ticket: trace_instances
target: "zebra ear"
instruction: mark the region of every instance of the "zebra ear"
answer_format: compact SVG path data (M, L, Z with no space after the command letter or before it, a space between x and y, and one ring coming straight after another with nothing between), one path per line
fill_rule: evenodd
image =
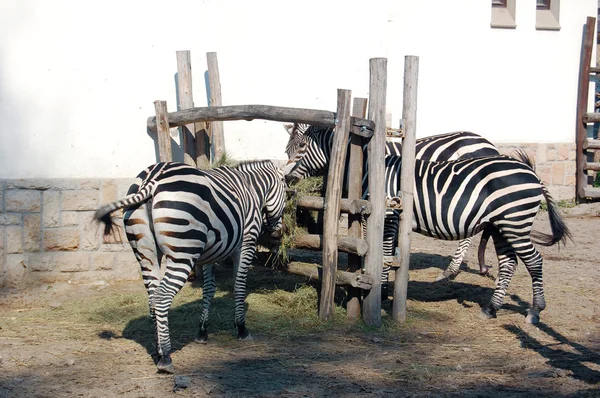
M289 135L292 135L294 130L294 124L284 124L284 128L285 128Z

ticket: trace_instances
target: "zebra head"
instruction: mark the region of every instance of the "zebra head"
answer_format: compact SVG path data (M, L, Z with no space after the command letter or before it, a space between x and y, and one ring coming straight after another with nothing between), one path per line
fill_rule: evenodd
M323 175L329 162L333 135L333 129L313 126L309 126L302 134L290 134L290 139L286 147L286 151L289 161L284 172L285 178L288 182L294 182L307 177L317 175Z
M290 136L290 137L286 146L285 151L289 159L293 159L298 153L306 144L305 134L310 125L301 123L296 123L292 124L284 124L284 127Z
M248 161L239 164L235 167L246 176L256 191L262 204L263 221L263 225L267 233L272 233L280 230L283 227L282 218L286 202L286 185L283 173L269 160L263 160L259 161Z

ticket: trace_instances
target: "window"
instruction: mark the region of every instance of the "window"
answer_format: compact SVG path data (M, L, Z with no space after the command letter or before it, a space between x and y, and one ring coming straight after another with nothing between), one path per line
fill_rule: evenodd
M560 30L559 18L560 0L536 0L536 30Z
M491 0L491 28L516 28L516 21L515 17L516 5L516 0Z
M551 0L536 0L536 4L537 10L549 10L550 8Z

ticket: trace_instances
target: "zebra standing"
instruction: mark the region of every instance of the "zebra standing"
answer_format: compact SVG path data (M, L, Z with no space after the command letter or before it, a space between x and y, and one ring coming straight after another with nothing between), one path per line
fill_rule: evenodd
M414 211L413 231L443 240L457 240L471 237L485 229L493 238L499 265L499 270L494 293L489 303L481 309L487 318L495 317L496 312L502 305L507 288L517 266L517 256L524 263L532 279L533 293L533 303L526 319L528 323L538 323L540 313L546 306L544 295L542 273L543 259L531 242L549 246L560 242L564 244L571 233L561 218L553 199L535 172L532 160L523 152L519 151L516 159L506 156L498 156L449 161L434 162L416 159L415 170ZM396 192L400 185L401 157L391 156L385 159L386 192ZM532 231L533 222L540 207L542 198L546 199L552 235Z
M176 162L158 163L147 168L138 175L138 182L131 187L125 198L103 206L96 211L95 219L105 224L104 233L108 236L116 228L110 213L125 207L124 220L126 236L141 267L143 280L149 297L149 308L156 334L159 359L157 366L160 371L173 373L168 322L168 312L174 297L183 286L195 264L203 265L203 309L196 341L207 342L207 324L210 305L216 289L213 273L213 263L232 256L234 260L235 287L235 322L240 340L245 339L250 335L245 325L244 305L247 273L255 252L257 239L263 226L268 233L280 229L285 205L285 183L281 171L275 167L271 161L248 161L233 167L221 167L204 171ZM167 263L161 277L161 260Z
M329 161L333 139L333 129L316 127L305 124L287 124L283 127L289 132L290 138L286 146L286 152L290 164L286 173L286 179L291 180L304 178L313 175L322 175L326 173ZM452 160L476 157L500 155L498 151L492 143L477 134L469 132L454 132L417 139L415 149L416 158L427 160ZM384 264L382 275L383 289L382 295L387 298L386 289L390 266L394 258L398 228L398 213L387 212L384 230ZM460 241L457 249L449 265L440 278L453 278L459 273L462 262L473 238L469 237ZM481 241L479 251L480 274L486 274L489 270L484 261L484 254L487 237L485 232ZM394 155L400 156L402 152L402 143L386 141L386 156ZM363 181L363 193L367 192L367 177L366 172ZM391 196L396 196L396 192L387 192Z

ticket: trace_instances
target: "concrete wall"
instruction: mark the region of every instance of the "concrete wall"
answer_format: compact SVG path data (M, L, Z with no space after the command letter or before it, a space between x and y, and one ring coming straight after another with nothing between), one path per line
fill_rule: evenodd
M456 130L472 130L495 142L573 143L578 65L582 27L587 15L597 15L596 0L561 0L560 31L544 31L535 29L535 0L517 0L516 29L490 28L491 8L489 0L367 1L285 1L183 0L173 3L155 0L86 2L71 0L27 0L3 1L0 16L0 153L0 178L131 178L148 165L156 161L154 142L145 129L146 118L154 113L153 100L167 99L170 110L176 110L175 81L175 50L191 50L195 104L206 105L205 52L214 51L218 53L224 104L266 104L336 110L336 88L351 88L355 96L368 96L369 57L388 57L388 111L395 127L401 115L403 60L407 53L420 56L418 137ZM283 159L287 136L279 123L256 121L252 122L229 122L225 124L226 149L239 159L262 158Z

